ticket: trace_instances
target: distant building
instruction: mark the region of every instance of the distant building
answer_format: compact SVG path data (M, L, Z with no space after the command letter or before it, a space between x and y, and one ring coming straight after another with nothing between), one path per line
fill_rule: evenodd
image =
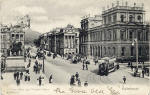
M145 11L143 10L143 6L141 7L134 5L134 7L129 7L126 2L126 5L122 6L118 4L107 10L103 11L102 16L102 21L100 20L98 21L99 23L99 25L93 26L95 25L94 23L92 28L90 25L91 22L92 24L91 17L88 17L81 20L81 24L80 41L80 54L84 55L84 56L101 58L102 57L126 57L124 58L135 56L136 52L135 46L132 46L133 41L134 39L138 39L138 46L139 56L143 56L148 57L149 55L149 41L148 37L149 29L149 25L145 24L145 20L144 22L145 16ZM97 19L95 18L93 17L93 19ZM94 22L95 24L96 22L96 21Z
M74 27L74 26L68 24L67 27L61 28L56 28L51 31L47 33L44 33L46 34L45 37L46 38L45 45L46 45L45 49L54 53L56 53L62 55L71 53L72 54L78 54L79 52L79 29ZM41 45L44 39L44 34L40 36L40 38L42 39L41 41Z

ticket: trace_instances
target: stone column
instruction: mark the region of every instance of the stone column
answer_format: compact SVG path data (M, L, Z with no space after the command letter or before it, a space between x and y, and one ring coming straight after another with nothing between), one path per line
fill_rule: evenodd
M88 31L87 35L87 39L88 37L87 42L87 57L90 57L90 53L91 55L90 50L90 44L91 38L90 37L90 33Z

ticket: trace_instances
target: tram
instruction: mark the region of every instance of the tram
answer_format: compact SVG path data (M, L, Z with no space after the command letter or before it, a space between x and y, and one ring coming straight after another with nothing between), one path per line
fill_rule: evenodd
M106 76L111 72L115 71L115 70L119 69L119 64L115 62L115 59L100 59L102 60L98 60L99 65L98 74L101 75L106 75Z

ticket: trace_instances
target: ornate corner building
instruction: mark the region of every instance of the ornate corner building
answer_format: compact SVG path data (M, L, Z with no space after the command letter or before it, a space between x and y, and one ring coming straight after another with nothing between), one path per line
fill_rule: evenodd
M115 6L113 6L107 10L105 10L102 12L101 19L97 19L97 17L86 17L81 20L81 24L80 41L80 54L84 55L84 56L101 58L104 57L131 57L136 55L136 49L135 45L132 45L134 39L137 39L138 47L138 55L140 56L149 57L149 41L148 37L149 31L149 25L145 23L145 12L143 6L141 7L135 5L132 7L128 6L127 4L123 6L121 6L118 4Z

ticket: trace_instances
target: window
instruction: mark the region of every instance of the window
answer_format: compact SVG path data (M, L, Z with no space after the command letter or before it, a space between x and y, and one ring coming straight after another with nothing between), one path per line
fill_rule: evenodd
M146 33L146 41L148 41L148 30Z
M3 40L6 40L6 35L3 35Z
M114 15L113 18L113 22L116 22L116 15Z
M114 30L113 33L113 40L116 40L116 30Z
M109 22L111 22L111 16L109 16L108 19Z
M121 52L122 50L121 55L124 56L125 54L125 47L122 47Z
M115 47L113 47L113 55L115 55L115 51L116 53Z
M12 37L14 37L14 34L12 34Z
M140 57L142 54L142 48L140 46L138 49L139 53L138 51Z
M140 30L138 33L138 40L142 40L142 32Z
M19 34L16 34L16 39L19 39Z
M125 35L126 37L125 32L125 30L121 30L120 33L121 38L120 36L121 40L125 40Z
M111 40L111 31L108 31L108 40Z
M121 22L124 22L124 17L125 19L124 15L121 15L120 19L121 17Z
M132 40L133 38L133 32L131 30L129 33L129 39Z
M143 17L139 16L137 17L137 18L140 23L142 18Z
M104 55L106 55L106 48L104 46Z
M23 34L21 34L20 37L21 40L23 40Z
M133 16L131 14L129 17L129 22L133 22Z

